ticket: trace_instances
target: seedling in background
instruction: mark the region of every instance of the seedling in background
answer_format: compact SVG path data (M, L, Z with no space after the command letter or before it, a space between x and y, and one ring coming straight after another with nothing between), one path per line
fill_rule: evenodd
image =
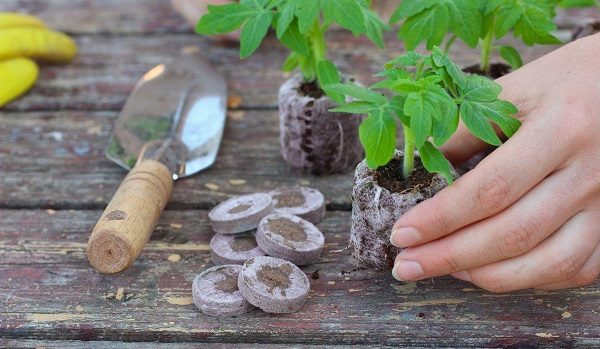
M522 57L513 46L499 46L494 43L504 37L510 32L529 46L537 44L561 44L560 40L551 34L557 29L553 21L558 0L490 0L486 1L464 0L403 0L389 22L394 23L404 20L399 30L398 35L405 43L408 50L412 50L422 42L426 42L427 49L431 50L433 46L440 45L445 42L446 53L458 38L472 48L479 46L481 52L480 61L480 68L482 72L489 73L490 65L490 58L493 51L497 50L507 63L516 70L523 65ZM589 2L586 0L563 0L562 3Z
M355 35L365 35L380 47L384 47L383 32L388 28L370 8L370 1L362 0L243 0L239 2L218 6L209 6L207 14L200 19L196 29L196 33L208 35L229 33L241 28L240 45L240 58L249 57L260 46L270 27L274 29L280 42L292 51L283 65L284 71L288 72L299 68L306 82L318 81L320 86L340 82L341 76L336 66L328 59L325 35L331 24L335 23L349 30ZM329 96L337 102L343 102L341 95L332 92Z
M559 0L559 5L563 8L580 8L587 7L600 6L600 1L596 0L561 0L560 2Z
M497 135L492 123L496 124L506 136L511 137L519 128L522 123L513 117L517 112L517 108L509 102L499 99L501 87L492 80L482 76L465 74L454 64L442 50L434 46L432 55L424 55L411 51L387 63L384 70L378 74L383 80L368 88L358 86L351 84L337 84L326 86L324 90L353 97L353 101L340 106L333 110L338 112L367 113L368 117L360 127L360 139L366 151L366 161L369 168L374 169L387 165L394 155L396 146L396 118L400 119L404 132L404 153L403 178L408 178L414 168L415 148L419 151L420 158L427 171L442 174L449 183L453 182L450 164L438 148L447 142L456 131L460 118L474 136L497 147L503 143Z

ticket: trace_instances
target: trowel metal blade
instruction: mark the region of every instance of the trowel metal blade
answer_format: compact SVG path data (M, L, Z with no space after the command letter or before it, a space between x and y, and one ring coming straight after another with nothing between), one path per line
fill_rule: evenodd
M172 171L174 179L190 176L208 167L214 163L220 146L226 118L227 89L225 79L196 53L187 53L168 63L158 65L146 73L136 85L115 123L112 135L106 150L106 156L119 165L129 170L134 166L139 157L150 158L163 162Z

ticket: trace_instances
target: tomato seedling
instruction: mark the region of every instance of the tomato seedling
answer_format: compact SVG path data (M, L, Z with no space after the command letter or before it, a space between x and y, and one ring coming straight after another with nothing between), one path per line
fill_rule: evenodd
M325 34L333 22L349 30L355 35L365 35L380 47L384 46L383 33L388 27L370 8L370 1L359 0L242 0L240 2L208 7L208 13L201 18L196 27L196 33L208 35L229 33L241 28L240 45L240 58L247 58L258 48L271 27L275 30L278 40L292 51L284 63L284 70L288 72L299 68L307 82L317 80L321 86L341 81L339 70L328 58ZM328 96L338 102L343 101L341 95L334 93Z
M490 0L486 1L466 0L403 0L391 18L390 22L395 23L403 21L398 33L398 37L403 40L408 50L413 50L418 44L425 42L428 50L445 42L445 49L446 53L458 38L472 48L479 46L481 52L480 57L480 68L482 72L488 73L490 68L490 59L492 51L497 50L507 63L515 69L519 68L523 63L520 55L514 47L506 45L498 46L495 42L504 37L510 32L529 46L537 44L558 44L562 42L551 34L557 29L553 21L556 14L557 0ZM586 0L562 0L566 3L581 2Z
M517 112L517 108L509 102L499 99L501 87L491 79L477 75L467 75L456 66L440 48L434 45L432 55L422 55L414 51L409 52L387 63L384 70L376 75L384 79L368 88L350 84L334 84L326 86L324 90L350 96L354 101L339 106L332 111L354 113L366 113L369 117L361 124L359 132L361 141L366 151L366 162L370 169L376 169L387 164L393 157L396 149L397 117L404 129L404 154L403 177L408 178L414 168L415 148L419 151L420 158L427 171L439 173L444 176L449 184L453 182L450 164L438 148L447 142L455 132L460 118L473 135L491 145L498 146L502 144L492 124L496 124L508 138L518 130L521 124L514 116Z

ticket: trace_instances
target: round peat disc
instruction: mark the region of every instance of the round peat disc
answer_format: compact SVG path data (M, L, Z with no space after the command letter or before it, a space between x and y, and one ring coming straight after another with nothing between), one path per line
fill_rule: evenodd
M242 269L241 265L224 265L210 268L198 275L193 281L192 288L193 302L203 313L213 316L233 316L243 314L255 308L242 296L242 294L238 288L238 276Z
M274 190L269 193L271 195L273 202L273 206L276 213L290 214L298 216L307 220L315 224L319 223L325 216L325 200L323 194L319 191L315 189L307 187L296 186L294 187L285 187Z
M324 244L324 237L320 230L311 223L299 217L293 215L276 213L264 217L259 224L256 235L256 239L259 247L267 254L271 256L284 259L298 265L305 265L313 263L319 260Z
M252 194L234 197L227 200L219 204L209 212L209 220L214 231L221 234L234 234L248 231L256 228L261 219L273 211L271 198L269 194L263 193Z
M252 233L244 233L242 234L218 234L214 235L210 242L211 252L211 259L215 265L220 265L233 264L242 265L249 259L259 256L264 256L265 254L258 246L255 238Z
M265 256L251 258L243 266L238 278L238 286L240 291L247 300L252 304L266 312L273 313L290 313L298 311L304 304L307 300L310 289L310 284L306 275L295 265L290 262L281 259Z

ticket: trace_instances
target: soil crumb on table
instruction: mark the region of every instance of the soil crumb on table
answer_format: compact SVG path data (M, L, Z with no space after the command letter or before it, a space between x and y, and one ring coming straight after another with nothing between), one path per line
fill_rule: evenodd
M284 218L270 219L267 225L270 231L281 236L287 240L298 242L306 241L308 237L302 225Z

